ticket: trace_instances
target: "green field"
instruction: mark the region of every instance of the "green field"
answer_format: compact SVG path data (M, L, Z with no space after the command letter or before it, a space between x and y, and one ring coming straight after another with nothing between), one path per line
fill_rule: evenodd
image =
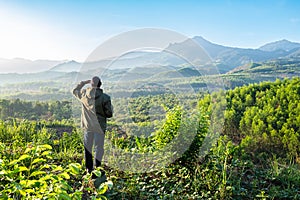
M46 101L0 100L0 146L1 150L0 165L0 199L7 199L300 199L300 125L300 78L294 78L247 85L210 94L204 92L177 95L173 94L140 95L113 99L116 115L109 122L109 129L106 134L106 147L105 164L102 169L107 173L107 181L95 184L89 175L84 170L82 134L78 124L78 115L72 109L79 109L78 105L69 101ZM142 156L125 158L109 153L112 148ZM160 155L153 167L160 166L155 170L140 170L149 167L148 154ZM169 154L159 153L166 148L176 158L171 162L162 162L170 158ZM182 145L168 147L176 138L180 139ZM207 143L207 138L212 138L205 152L202 147ZM128 164L126 168L121 168L120 161ZM101 178L100 168L94 171ZM183 152L178 151L184 147L188 148ZM222 122L220 127L213 125Z

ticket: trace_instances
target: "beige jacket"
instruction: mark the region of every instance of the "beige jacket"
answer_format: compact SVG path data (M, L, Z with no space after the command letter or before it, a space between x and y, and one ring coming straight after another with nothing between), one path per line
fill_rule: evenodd
M83 131L104 133L104 132L100 126L100 124L98 120L95 108L95 102L96 88L92 88L82 89L85 84L82 82L77 85L77 87L73 89L73 93L76 98L79 99L82 105L81 122L81 127L85 130Z

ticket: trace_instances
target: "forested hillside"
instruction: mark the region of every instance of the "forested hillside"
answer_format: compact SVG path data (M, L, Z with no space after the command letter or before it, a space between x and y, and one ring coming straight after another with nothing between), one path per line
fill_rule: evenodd
M246 87L237 88L228 92L227 99L227 109L225 113L226 118L225 133L234 139L241 140L243 146L253 153L260 152L268 154L274 154L278 157L286 157L293 161L300 162L299 158L300 148L299 138L300 110L300 78L294 78L296 79L280 81L278 80L272 83L262 83L255 85L250 85Z
M116 112L120 113L109 122L109 129L106 135L112 146L106 146L120 149L126 152L134 152L143 155L150 153L158 153L178 136L183 141L193 139L187 150L170 164L166 165L159 170L137 173L131 171L114 168L112 163L118 159L107 152L104 169L109 180L94 186L90 176L85 174L82 161L83 157L83 145L81 139L80 129L70 120L65 120L66 116L60 114L65 109L69 113L69 103L62 102L35 103L17 100L1 100L0 145L1 152L0 163L0 198L7 199L31 199L35 198L86 199L92 198L107 199L300 199L300 193L300 89L300 78L293 78L238 87L232 90L209 94L175 96L170 94L133 97L116 101ZM219 136L205 154L199 151L206 137L211 135L211 116L214 110L220 108L219 102L225 106L224 123ZM21 119L25 117L35 115L38 107L45 113L51 114L51 120L41 122L39 117L33 118L35 121ZM147 157L132 157L129 164L140 161L135 165L141 167L148 162ZM193 138L187 138L192 135L190 127L194 119L197 119L197 130ZM17 114L4 115L9 108ZM154 111L150 109L158 104L162 106ZM130 115L129 121L124 114L127 110ZM181 99L185 99L184 105L179 105ZM32 108L34 112L30 112L24 108ZM184 119L185 113L189 113L189 117ZM94 172L100 176L99 172Z
M9 100L2 99L0 102L0 119L4 120L10 118L21 118L31 120L55 120L70 119L72 116L71 102L67 101L56 101L42 102L36 101L36 102L20 100L21 99Z

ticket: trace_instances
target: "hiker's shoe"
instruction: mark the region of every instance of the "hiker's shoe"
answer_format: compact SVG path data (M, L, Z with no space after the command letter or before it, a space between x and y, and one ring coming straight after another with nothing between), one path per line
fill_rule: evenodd
M92 177L90 178L94 179L99 178L93 173L92 172Z

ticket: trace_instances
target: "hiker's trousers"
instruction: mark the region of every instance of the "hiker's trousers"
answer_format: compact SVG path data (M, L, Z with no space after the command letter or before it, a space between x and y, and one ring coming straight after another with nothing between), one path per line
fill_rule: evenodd
M97 167L101 165L102 158L104 154L104 137L105 137L104 133L88 132L84 132L84 139L85 157L85 161L86 167L90 173L93 169L93 165L94 167L93 160L93 147L94 145L95 157L95 166Z

